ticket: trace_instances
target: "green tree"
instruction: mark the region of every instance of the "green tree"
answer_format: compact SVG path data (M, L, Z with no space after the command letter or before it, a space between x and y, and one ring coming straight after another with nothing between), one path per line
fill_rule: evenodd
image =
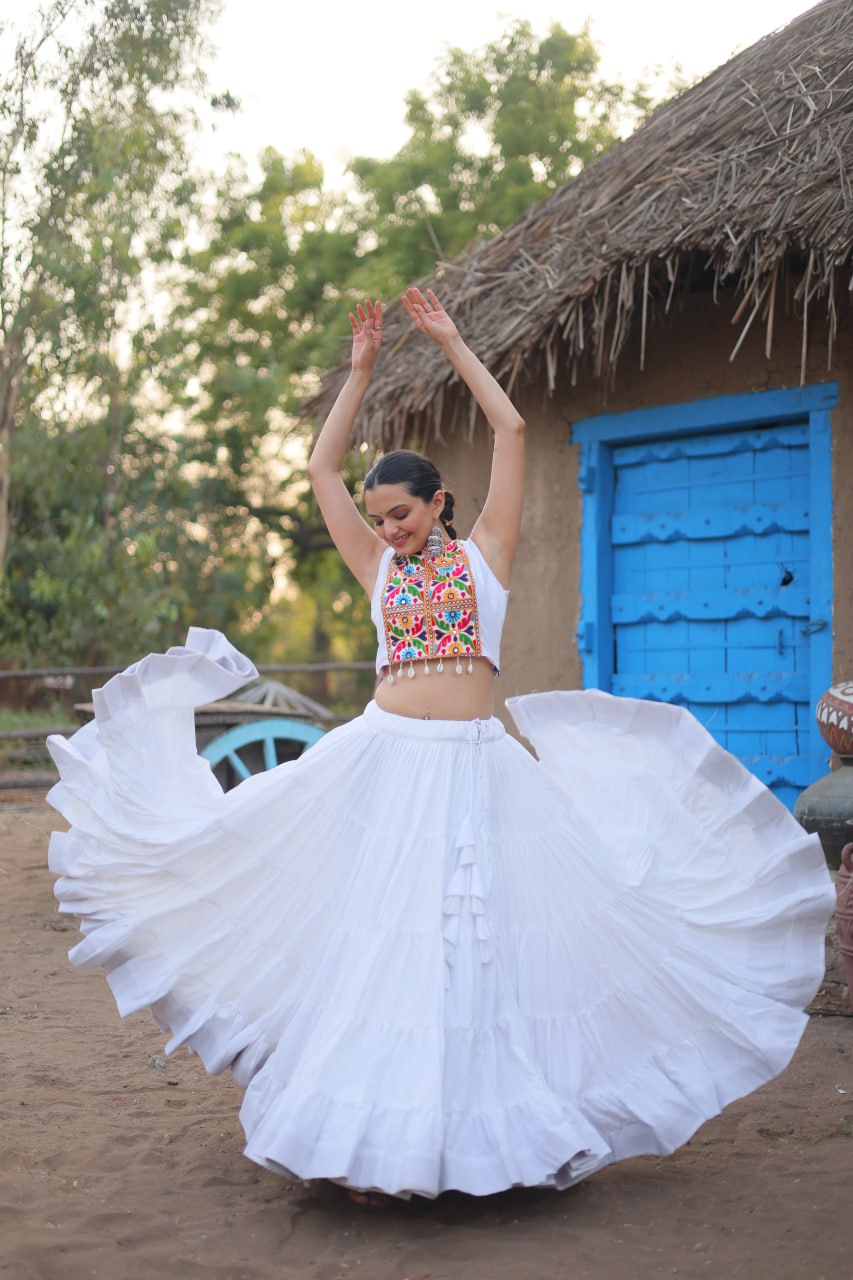
M244 163L234 159L219 184L201 229L202 247L187 250L181 259L182 279L174 295L174 307L157 341L158 377L182 418L189 457L210 476L230 484L250 514L281 547L291 589L276 595L266 624L255 634L255 653L283 658L276 628L286 628L290 660L348 660L363 647L368 631L348 589L348 572L338 568L324 524L310 497L304 469L307 450L306 428L294 413L316 366L333 362L349 337L345 285L360 247L356 213L347 201L325 192L322 166L307 152L286 161L270 148L260 156L260 181L251 181ZM316 697L334 697L334 681L312 689ZM310 612L313 620L307 633L304 625Z
M173 403L237 480L250 469L263 441L272 435L283 441L297 428L290 414L298 403L304 370L334 355L323 346L328 316L339 316L338 332L348 331L345 307L335 286L350 275L359 240L346 203L324 191L322 166L306 152L287 162L270 148L261 155L261 182L251 182L244 163L234 159L212 195L211 209L198 229L203 247L186 250L181 259L182 275L173 292L174 304L158 341L158 375Z
M13 64L0 83L0 532L5 572L0 577L0 632L5 660L91 662L119 659L173 640L189 619L233 629L239 619L256 619L272 588L272 561L261 524L246 510L241 492L192 437L176 427L166 388L156 383L157 331L148 312L194 217L196 183L188 167L188 92L200 88L201 33L215 6L208 0L55 0L32 32L17 37Z
M3 29L4 44L15 43L12 64L0 77L0 573L5 566L9 543L9 487L14 431L35 401L31 370L39 370L39 379L75 379L93 401L98 383L104 415L109 417L115 389L116 342L126 326L142 274L169 254L170 243L183 233L183 218L191 188L186 169L186 90L198 81L199 34L212 11L212 0L53 0L39 15L35 28L22 34ZM122 444L116 433L110 457L118 457ZM119 417L111 415L117 433Z
M18 427L12 470L12 517L16 531L9 553L0 606L3 660L23 665L119 662L176 641L190 622L233 631L260 618L273 586L273 562L264 525L250 514L228 477L194 462L191 443L182 433L168 430L157 407L147 406L139 384L144 370L144 355L114 371L107 412L81 398L76 385L68 393L51 385L37 400L37 409L24 415Z
M326 191L320 162L304 151L288 160L270 149L262 154L260 181L251 181L244 163L234 161L215 191L202 230L203 247L183 255L183 277L161 350L172 394L189 420L204 427L208 446L224 452L235 476L239 476L270 432L292 437L298 427L289 416L321 370L337 360L349 339L347 311L356 299L370 294L391 299L403 285L432 271L438 260L458 254L472 239L496 233L532 204L542 200L603 151L648 104L640 91L607 84L597 74L598 54L586 30L572 36L557 24L539 38L527 22L514 22L498 40L474 52L450 49L439 67L431 93L413 91L408 97L409 139L396 156L386 160L358 158L350 166L357 187L351 196Z
M598 72L599 54L586 28L574 35L555 23L544 37L537 36L527 21L516 21L495 41L476 51L450 49L436 72L431 93L413 91L407 97L406 121L411 135L397 154L388 160L359 157L351 163L361 197L361 226L371 233L370 248L352 283L381 284L389 297L413 279L430 274L437 261L451 259L477 238L490 237L572 178L611 145L649 109L650 101L642 86L630 89L603 81Z

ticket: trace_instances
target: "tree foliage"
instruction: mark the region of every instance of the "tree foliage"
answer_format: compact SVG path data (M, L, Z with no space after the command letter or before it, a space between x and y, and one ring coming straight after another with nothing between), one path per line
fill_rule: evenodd
M310 382L305 375L329 367L349 339L347 310L367 294L392 301L399 291L478 238L495 234L601 154L650 105L642 91L609 84L598 75L598 53L587 31L572 36L556 23L540 38L526 21L515 21L497 41L472 52L451 48L440 65L431 92L412 91L407 98L408 141L391 159L355 158L350 167L354 188L349 195L327 192L320 163L305 151L287 160L270 149L260 157L261 179L252 180L244 163L233 162L214 194L202 229L203 247L183 256L184 277L172 315L172 352L163 351L175 374L174 385L190 387L181 407L197 422L207 424L229 451L233 465L256 449L259 437L297 405Z
M114 369L107 411L78 397L78 386L68 395L51 386L22 419L16 439L11 511L16 533L10 548L0 609L4 661L23 664L101 664L131 659L142 651L176 642L191 623L231 630L260 616L272 589L273 558L267 545L266 529L248 510L227 474L195 464L184 436L165 429L158 413L143 413L145 364L138 362Z
M210 520L199 501L204 490L183 471L185 444L164 428L162 415L147 414L151 337L141 319L158 272L185 236L195 188L188 161L187 92L197 84L201 32L212 11L210 0L53 0L30 30L15 35L12 62L0 81L0 637L6 661L71 661L137 651L140 641L131 639L132 619L144 637L174 635L175 619L197 602L213 561L211 524L222 525L227 503ZM225 558L225 589L213 599L231 600L229 623L237 616ZM249 540L241 534L239 560L245 573ZM254 593L241 586L239 605Z
M127 314L143 272L161 260L171 238L183 235L183 213L188 196L184 114L175 96L195 77L199 31L210 11L210 0L54 0L39 15L35 28L15 36L12 63L0 80L0 572L5 564L8 542L8 490L14 429L33 401L29 371L103 385L102 370L112 344L127 325Z
M427 275L438 261L453 258L475 239L492 236L572 178L613 143L651 104L642 88L629 89L603 81L598 72L599 54L586 28L574 36L556 23L540 38L527 21L517 20L496 40L475 51L451 48L436 73L431 92L412 91L407 98L406 122L411 134L399 152L389 160L358 157L351 166L360 193L363 228L373 230L370 257L381 259L388 289L396 292L412 279Z

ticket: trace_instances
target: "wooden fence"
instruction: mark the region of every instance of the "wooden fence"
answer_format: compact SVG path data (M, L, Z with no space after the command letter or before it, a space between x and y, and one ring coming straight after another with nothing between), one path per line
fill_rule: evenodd
M124 670L124 666L50 667L13 670L0 670L0 681L37 680L53 680L62 681L60 688L67 687L64 682L70 681L108 678ZM332 672L365 672L375 670L372 661L347 662L260 664L257 668L260 675L305 674L309 675ZM70 735L80 727L79 722L29 728L20 728L0 730L0 745L9 742L21 743L42 741L50 734ZM22 786L19 776L6 778L0 777L0 790ZM49 775L33 775L30 785L49 785L55 778ZM274 716L275 710L270 708L270 714Z

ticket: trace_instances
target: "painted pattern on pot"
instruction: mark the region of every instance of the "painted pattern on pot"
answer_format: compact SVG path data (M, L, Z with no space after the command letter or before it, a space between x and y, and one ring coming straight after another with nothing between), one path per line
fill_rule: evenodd
M816 712L817 723L823 736L833 751L842 756L853 756L853 680L832 686L826 691L817 703Z

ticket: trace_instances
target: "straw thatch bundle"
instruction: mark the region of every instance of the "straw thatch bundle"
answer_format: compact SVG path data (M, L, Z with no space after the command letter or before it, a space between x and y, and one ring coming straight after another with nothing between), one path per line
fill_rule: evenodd
M734 287L738 303L733 319L741 328L732 356L757 318L764 322L768 357L772 346L774 318L786 291L793 296L802 320L803 372L811 317L817 299L826 307L831 358L839 296L853 286L848 279L853 241L853 0L825 0L780 31L767 36L656 112L636 133L495 238L440 266L431 282L474 350L506 387L542 375L553 392L560 366L568 366L574 381L582 360L604 381L611 377L630 329L639 323L642 368L651 308L670 306L676 293L710 272L714 286ZM444 409L446 428L467 408L460 396L444 394L455 378L437 348L412 331L400 307L387 316L387 344L364 406L361 434L373 443L398 443L406 433L437 434ZM312 417L327 412L348 371L343 361L305 409ZM468 420L473 425L475 407L468 397Z

